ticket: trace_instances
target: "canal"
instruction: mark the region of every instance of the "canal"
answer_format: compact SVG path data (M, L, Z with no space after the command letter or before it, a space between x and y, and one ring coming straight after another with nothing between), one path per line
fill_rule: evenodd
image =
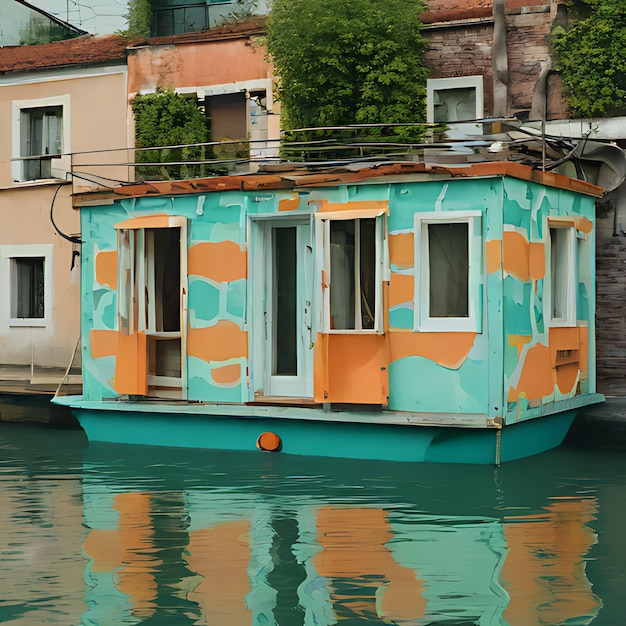
M81 431L50 429L42 426L0 423L0 623L15 625L195 625L230 626L429 625L622 624L626 597L626 453L566 447L500 468L445 465L348 461L265 453L234 453L88 444Z

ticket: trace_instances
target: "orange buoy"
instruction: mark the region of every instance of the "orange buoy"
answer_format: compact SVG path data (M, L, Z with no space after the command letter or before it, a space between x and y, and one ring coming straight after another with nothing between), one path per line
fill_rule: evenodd
M256 442L256 446L259 450L268 451L280 451L282 444L280 437L276 434L272 432L262 432L259 436Z

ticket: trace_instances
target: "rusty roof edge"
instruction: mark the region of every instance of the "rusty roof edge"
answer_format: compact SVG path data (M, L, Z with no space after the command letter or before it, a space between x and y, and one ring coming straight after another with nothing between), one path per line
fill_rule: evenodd
M186 180L139 182L120 185L108 191L118 198L166 195L179 195L228 191L263 191L312 187L322 187L380 181L386 177L413 174L435 175L445 178L471 178L508 176L527 181L597 197L603 197L603 189L591 183L552 172L537 170L527 165L505 161L497 162L479 163L463 166L430 165L423 163L397 162L376 164L356 170L334 167L324 171L304 171L295 167L291 170L278 173L258 173L218 176L207 178ZM75 198L92 196L102 190L76 192Z

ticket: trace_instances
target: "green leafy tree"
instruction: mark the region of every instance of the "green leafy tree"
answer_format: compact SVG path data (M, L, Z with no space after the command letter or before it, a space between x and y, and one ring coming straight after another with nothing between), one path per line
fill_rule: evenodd
M555 28L552 39L557 68L562 79L570 112L574 115L585 117L602 117L623 114L626 110L626 0L569 0L572 27L567 31L561 27Z
M427 44L421 33L420 13L426 9L422 1L390 0L274 0L268 24L267 41L268 50L280 79L278 91L284 128L380 123L418 123L425 121L426 82L427 72L422 63Z
M124 16L128 21L128 28L118 33L123 36L130 38L140 38L149 37L151 31L152 13L151 0L129 0L127 12Z
M155 93L139 95L132 100L132 108L135 119L135 148L145 148L175 146L203 143L210 141L210 125L204 113L198 108L194 99L190 99L174 92L171 88L166 90L159 87ZM199 161L208 158L206 146L190 146L166 148L158 150L137 150L136 155L136 163L165 163L175 161ZM187 178L205 174L204 169L201 165L188 164L177 166L168 166L157 171L154 166L146 166L137 169L140 176L153 178L164 173L173 178Z

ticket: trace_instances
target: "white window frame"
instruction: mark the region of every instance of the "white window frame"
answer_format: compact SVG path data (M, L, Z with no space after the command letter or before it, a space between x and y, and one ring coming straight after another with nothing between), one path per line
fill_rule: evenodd
M6 300L5 315L9 322L9 327L47 327L51 322L52 300L52 266L53 244L27 244L23 245L0 245L0 263L2 267L0 271L0 278L4 276L7 280L0 280L0 284L5 284L9 286L8 298L0 297L0 300ZM44 316L40 318L18 318L13 315L17 293L15 260L21 258L43 258L44 262Z
M479 75L433 79L427 79L427 123L435 123L435 95L438 90L448 90L474 88L476 93L475 112L474 120L481 120L484 116L484 97L483 76ZM450 127L446 134L452 138L461 138L470 135L482 134L482 124L469 121L450 121L445 123Z
M546 227L546 261L548 289L544 289L545 312L549 322L549 327L575 327L577 323L577 296L578 274L578 242L576 229L572 219L567 219L549 218ZM554 317L553 312L555 281L553 277L554 255L555 251L552 241L552 231L566 232L566 239L563 240L567 246L564 252L566 258L563 264L567 267L567 274L564 279L565 283L565 290L563 306L565 314L561 317Z
M384 334L384 319L382 286L384 280L388 280L386 268L388 267L388 251L385 213L385 209L374 209L370 211L352 211L324 212L315 214L316 222L316 237L322 249L318 249L318 258L322 260L321 267L326 285L323 290L322 305L322 328L324 333L331 334ZM374 297L375 311L373 328L369 329L358 328L361 319L356 310L360 310L360 299L356 299L357 289L355 288L355 329L337 329L331 328L331 306L330 297L332 287L330 241L330 222L338 220L345 221L375 218L376 257L375 278L375 293ZM355 280L355 285L359 283Z
M62 153L59 157L51 159L51 179L66 180L66 174L71 170L70 155L71 151L70 142L70 94L30 100L16 100L12 102L12 157L11 170L13 182L22 183L32 183L39 179L28 179L25 174L24 158L21 153L22 139L25 130L22 126L22 113L30 109L37 109L58 106L62 106Z
M415 214L415 257L414 261L415 291L415 315L414 324L416 330L430 332L481 332L481 320L479 314L481 308L479 287L482 281L482 232L481 225L482 213L479 209L471 211L448 211L424 212ZM468 230L468 317L430 317L430 275L428 233L428 224L452 224L454 223L467 223Z

